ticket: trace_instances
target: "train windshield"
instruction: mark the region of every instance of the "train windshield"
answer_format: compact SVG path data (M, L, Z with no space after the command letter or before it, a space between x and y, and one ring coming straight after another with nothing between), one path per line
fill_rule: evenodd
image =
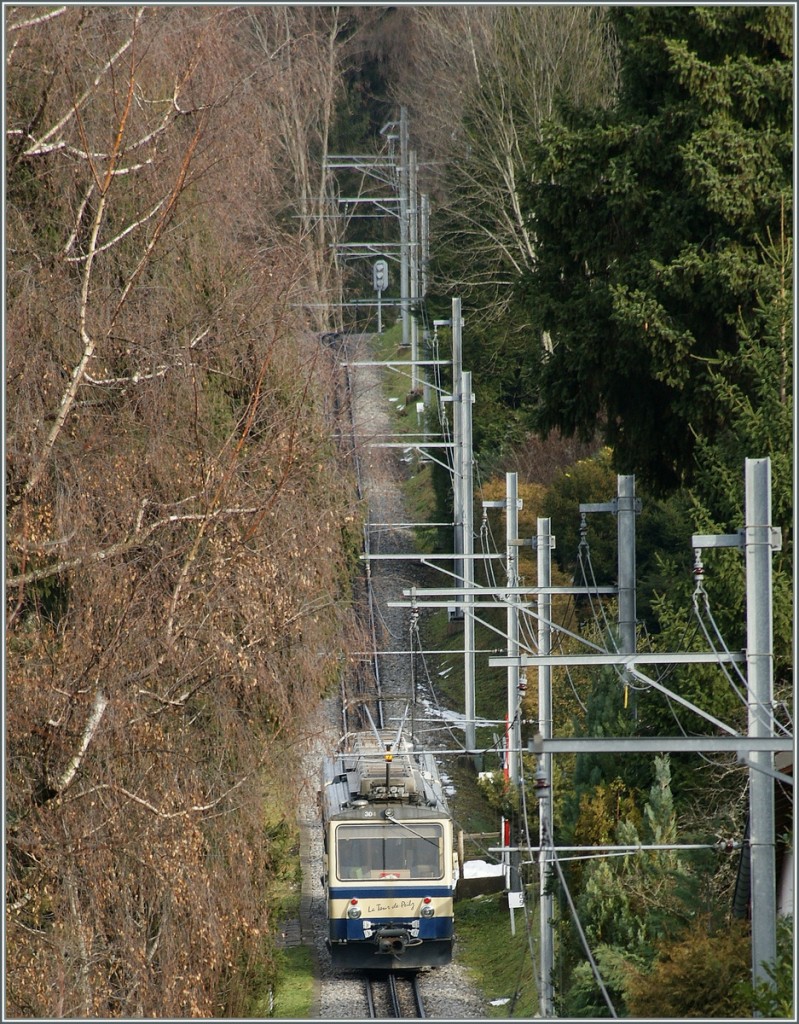
M438 879L444 876L444 844L442 824L412 821L402 825L346 824L339 825L336 830L337 875L340 880L401 878Z

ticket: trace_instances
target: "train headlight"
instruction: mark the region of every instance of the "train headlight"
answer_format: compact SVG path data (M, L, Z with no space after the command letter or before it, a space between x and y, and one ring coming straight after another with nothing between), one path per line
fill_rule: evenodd
M357 904L358 900L354 897L351 901L351 904L347 911L348 918L355 920L359 919L361 916L361 911Z
M423 905L420 912L422 917L426 918L430 918L434 916L435 910L432 905L432 901L430 897L425 897L423 900Z

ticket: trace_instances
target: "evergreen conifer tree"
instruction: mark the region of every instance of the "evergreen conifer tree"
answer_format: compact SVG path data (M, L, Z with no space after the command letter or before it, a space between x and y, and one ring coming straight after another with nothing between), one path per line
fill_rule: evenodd
M709 368L724 374L756 406L763 402L762 388L739 371L739 354L771 329L758 300L769 271L766 249L772 239L785 238L792 174L792 11L786 7L677 7L659 6L614 8L612 15L620 41L620 94L613 110L566 110L564 121L551 121L542 141L533 144L536 179L529 187L528 210L536 231L537 265L522 285L536 337L547 331L554 350L536 349L541 369L536 381L538 427L590 435L601 420L619 468L664 491L694 477L697 437L713 445L724 429L723 410Z

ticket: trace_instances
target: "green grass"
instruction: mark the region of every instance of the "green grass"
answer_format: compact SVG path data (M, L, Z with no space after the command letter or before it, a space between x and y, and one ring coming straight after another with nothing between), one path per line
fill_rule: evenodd
M406 406L406 401L410 396L412 382L409 369L404 367L396 370L387 369L382 377L382 389L387 401L391 398L396 398L393 422L396 431L402 433L417 433L425 429L423 419L417 414L414 396ZM405 363L411 359L410 349L401 346L402 334L401 325L397 324L380 335L372 335L372 358L378 361L393 361Z
M515 936L511 934L510 912L504 894L494 894L457 902L455 907L456 959L467 968L475 984L483 993L488 1003L485 1013L498 1018L531 1018L538 1012L537 991L530 951L524 910L514 909ZM529 922L533 937L533 949L537 947L538 918L534 908L528 908ZM490 1006L492 1000L502 1001L499 1005Z
M271 1017L282 1019L311 1019L316 991L316 985L314 973L314 957L311 949L305 946L295 946L283 950L281 954L281 968L272 1011L268 1012L268 1005L258 1004L254 1016Z
M379 360L394 358L398 355L401 349L402 333L402 326L399 320L392 326L385 329L383 333L379 335L375 333L372 336L372 342L374 350L375 358Z

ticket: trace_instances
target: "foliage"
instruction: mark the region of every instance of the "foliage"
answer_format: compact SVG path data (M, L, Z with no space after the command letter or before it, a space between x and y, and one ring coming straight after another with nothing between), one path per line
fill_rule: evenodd
M585 886L580 898L588 919L587 934L592 941L610 943L645 956L652 943L666 931L678 928L677 921L691 918L693 910L685 888L688 874L675 851L633 853L599 863L585 872ZM636 810L616 822L611 835L620 845L667 844L676 842L676 819L671 791L669 759L655 758L655 778L641 816ZM617 817L622 809L619 803Z
M582 873L570 872L579 891L575 901L590 946L599 963L602 978L614 992L613 1002L625 1003L630 1013L647 1015L639 1001L657 985L672 988L667 976L672 969L662 965L673 952L694 941L685 937L708 931L710 918L702 915L702 892L708 876L718 869L720 861L674 850L640 851L588 862ZM641 844L671 844L678 841L677 820L668 757L655 758L654 781L641 811L620 779L609 785L601 783L583 796L574 839L591 844L612 843L635 847ZM573 1014L605 1015L604 1002L586 964L578 964L573 973L573 983L564 996L566 1010ZM575 936L564 930L563 953L570 963L583 959ZM723 971L724 985L741 973L736 961ZM713 925L726 931L729 927L726 915ZM679 985L663 997L678 1001ZM681 952L674 952L674 961L683 962ZM601 968L603 959L608 965L608 978ZM713 960L703 968L711 972Z
M793 917L782 917L777 922L777 959L773 965L765 964L764 968L767 978L753 986L749 979L740 984L740 994L745 1001L744 1005L750 1006L759 1016L793 1019L795 990Z
M490 772L481 772L477 781L477 785L487 804L495 810L497 814L507 818L517 817L519 812L520 798L518 790L500 770Z
M617 776L609 782L595 782L591 788L583 791L580 799L578 817L574 832L574 841L582 845L595 846L612 843L621 824L628 823L640 828L641 816L637 806L637 793L629 788L622 779Z
M697 464L701 471L691 491L693 517L698 532L731 532L744 526L744 458L766 458L770 459L772 521L781 531L781 548L772 555L773 582L775 677L778 694L785 700L792 680L793 562L794 475L792 372L792 344L793 326L791 285L792 243L781 223L779 231L761 247L763 266L751 322L740 325L741 346L735 357L724 356L709 372L723 425L714 445L706 438L697 439ZM724 560L706 557L709 578L708 589L715 588L714 606L724 610L718 615L722 630L730 636L744 616L740 569L724 572Z
M615 8L610 14L619 36L620 92L613 110L564 110L563 120L547 123L542 140L530 140L530 164L537 169L527 195L527 209L536 231L536 265L520 287L536 333L549 332L553 349L531 347L530 355L540 366L535 376L538 427L591 436L599 420L618 467L663 491L696 477L693 461L698 437L715 444L725 423L708 370L709 361L728 372L752 402L759 405L758 390L733 371L746 337L768 341L769 331L756 311L766 269L763 247L780 235L782 218L790 203L791 161L791 12L786 8L653 7ZM785 439L774 432L774 445L784 449Z
M413 45L394 71L394 94L410 113L412 140L426 156L421 187L432 196L430 286L427 304L430 317L448 317L450 295L462 297L465 320L463 364L471 369L480 386L474 410L474 445L486 477L523 447L531 425L529 401L536 365L529 359L530 333L527 313L512 291L519 274L535 260L535 238L520 201L525 181L531 172L522 142L537 134L562 92L576 100L611 96L613 85L612 41L605 12L598 8L489 5L415 8Z
M658 956L650 970L632 968L629 972L626 985L627 1006L631 1015L684 1018L749 1017L751 1007L741 994L741 984L749 968L749 939L745 925L740 922L726 922L714 928L707 919L698 918L682 938L662 943Z
M584 960L573 967L570 984L562 999L560 1011L562 1015L581 1019L611 1016L609 1008L598 984L589 962ZM625 1015L629 971L640 964L640 959L626 954L616 947L600 944L593 952L598 971L617 1016Z
M560 568L575 575L581 585L586 582L606 584L615 577L617 556L616 528L615 517L609 515L593 514L586 515L584 534L582 518L578 508L581 503L611 502L616 492L616 475L612 467L612 451L604 447L596 455L570 464L557 475L548 488L545 503L545 514L552 519L552 530L557 540L554 556ZM590 550L590 566L585 549L586 543ZM580 554L585 553L581 562Z
M534 258L535 238L520 203L523 184L531 172L522 141L537 134L562 94L577 102L609 98L613 89L612 43L602 9L479 5L475 7L421 10L416 17L420 27L414 52L398 82L398 92L409 108L416 132L439 169L432 177L437 198L435 223L434 290L464 297L470 334L481 322L490 321L500 328L490 335L491 352L475 350L469 363L484 386L496 379L509 397L524 390L513 383L513 370L528 374L519 320L512 315L513 330L507 331L511 283ZM487 354L496 368L493 374L483 360Z
M767 455L773 462L775 523L783 528L783 550L774 556L777 701L790 703L793 539L791 15L782 7L304 9L262 5L257 8L9 8L7 23L7 610L8 701L7 956L9 1008L25 1016L197 1016L241 1012L255 983L270 991L282 965L272 937L293 866L291 766L303 739L303 711L332 686L351 627L347 615L359 511L332 444L326 401L334 371L308 329L324 327L338 287L323 157L329 148L359 149L393 113L394 97L410 105L415 142L425 145L424 186L437 197L435 278L444 317L450 291L465 295L464 362L479 380L474 437L484 477L528 454L537 510L552 517L561 574L578 571L578 502L610 500L617 467L641 476L638 562L639 614L665 651L701 643L698 615L711 609L730 648L744 645L742 565L738 552L713 552L701 591L686 562L689 518L698 532L731 532L742 527L743 458ZM772 992L733 986L746 936L690 920L700 897L715 905L725 884L712 853L685 866L667 853L600 862L572 875L601 971L620 1005L711 1015L714 1004L789 1012L791 957L781 946ZM741 768L656 762L580 758L566 799L567 758L556 764L556 827L584 842L663 840L680 824L705 837L718 823L740 828ZM713 728L649 690L629 714L616 676L556 682L558 727L601 735ZM517 964L507 957L505 912L482 919L478 906L461 915L511 1012L529 1013L533 987L521 929ZM669 676L673 691L743 728L741 695L715 670L699 666ZM590 516L591 567L602 583L615 576L615 521ZM576 965L567 1004L581 1014L606 1012L586 963ZM584 437L585 449L532 446L530 429ZM487 674L479 696L486 706L505 692L497 672ZM498 958L485 960L485 926L496 927ZM448 478L436 470L433 483L449 495ZM516 810L504 787L496 806Z
M609 512L580 514L579 505L587 503L613 504L617 491L617 475L613 468L613 452L605 446L594 456L571 463L555 475L547 490L544 512L552 518L552 528L557 540L555 558L562 571L575 579L577 585L612 585L617 578L618 548L616 516ZM667 498L659 498L636 482L636 493L641 503L641 511L636 517L637 618L649 633L658 633L661 627L657 611L659 596L674 585L674 579L681 574L690 579L691 562L689 512L689 498L681 491ZM578 599L576 603L582 615L590 611L589 602ZM669 560L668 572L664 564L667 556Z
M465 144L461 159L441 184L444 198L438 221L437 288L467 295L464 356L480 383L475 404L475 439L485 475L522 460L530 429L584 439L589 455L546 480L560 570L578 574L579 502L610 500L615 492L614 472L635 473L644 511L638 519L639 618L659 650L707 649L705 630L733 650L744 646L744 593L740 552L707 553L705 578L692 573L690 532L732 533L743 525L743 459L769 455L774 473L774 522L783 528L783 552L774 555L777 698L790 706L792 613L792 315L791 311L792 15L785 7L715 7L612 8L601 17L616 30L619 79L615 101L603 90L599 102L563 87L542 115L533 70L537 46L523 46L533 22L464 13L445 25L430 12L428 46L446 37L441 75L432 72L421 87L402 93L421 108L428 89L453 98L439 105L448 124L431 142L431 154L444 138ZM673 781L644 802L640 793L659 777L647 758L580 758L563 815L563 833L593 838L674 835L740 835L744 773L723 759L672 758ZM665 948L699 908L728 906L729 867L711 850L680 861L661 853L583 871L582 905L619 999L625 1000L628 962L645 971L661 941ZM716 726L642 683L633 708L624 707L624 689L611 673L594 680L579 671L553 684L569 700L571 729L599 736L713 731ZM673 692L733 726L745 729L745 712L735 680L708 666L680 667L659 676ZM589 516L591 566L603 584L616 576L614 518ZM584 995L573 990L574 1005L606 1011L583 964ZM475 74L457 72L459 36ZM582 629L596 640L588 606L577 607ZM537 462L527 459L528 479L539 480ZM610 41L596 33L594 54ZM507 175L502 160L516 147ZM600 435L609 446L596 456ZM604 85L614 78L608 61Z
M608 840L621 819L622 809L651 783L652 767L647 758L633 755L620 759L614 754L580 754L576 758L570 791L565 799L567 833L597 839L602 834ZM629 707L625 707L624 686L615 671L608 670L598 675L587 692L584 711L572 723L573 735L602 736L627 736L636 733L635 721ZM596 825L587 828L585 815L595 817ZM597 818L598 808L603 808L613 816Z

